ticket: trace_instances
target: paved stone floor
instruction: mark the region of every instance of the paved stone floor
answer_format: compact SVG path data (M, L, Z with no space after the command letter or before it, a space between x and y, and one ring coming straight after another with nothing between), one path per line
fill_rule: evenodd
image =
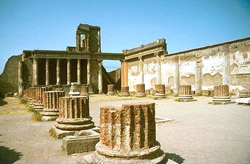
M90 113L97 126L99 123L99 107L105 105L112 105L117 106L125 103L142 102L156 102L156 115L170 119L174 119L174 121L162 123L157 123L157 140L162 144L162 149L171 160L178 163L199 164L250 164L250 107L233 104L225 105L211 105L207 103L213 98L205 97L195 97L199 101L189 102L177 102L172 98L161 100L154 100L147 98L123 98L114 96L94 95L90 97ZM75 163L75 161L84 155L80 154L66 156L61 149L61 140L56 140L50 137L48 131L50 127L55 123L51 122L35 122L31 120L31 114L27 112L24 105L18 104L18 100L14 98L6 98L4 103L0 103L0 163L44 163L48 164L57 163Z

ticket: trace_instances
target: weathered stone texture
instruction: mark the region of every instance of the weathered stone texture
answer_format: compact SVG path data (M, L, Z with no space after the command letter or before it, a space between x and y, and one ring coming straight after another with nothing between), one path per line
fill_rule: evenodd
M115 93L115 85L111 84L109 85L108 86L108 93L106 94L110 95L114 95Z
M146 96L145 91L145 84L137 84L136 87L136 97L145 97Z

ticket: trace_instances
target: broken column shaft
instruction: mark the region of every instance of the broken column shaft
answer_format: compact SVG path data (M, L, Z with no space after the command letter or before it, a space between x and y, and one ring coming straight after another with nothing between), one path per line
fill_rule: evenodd
M121 87L121 91L120 96L124 96L125 97L130 95L129 92L129 86L123 86L125 87Z
M179 94L178 98L180 99L187 100L192 100L193 99L191 91L191 85L180 85L179 88Z
M137 84L136 87L136 97L145 97L146 96L145 91L145 84Z
M108 85L108 90L107 94L110 95L114 95L115 94L114 89L115 91L115 86L113 84L109 84L111 85Z
M52 121L58 118L59 114L59 98L65 96L65 92L63 91L45 91L43 95L43 102L44 108L42 113L42 120L45 121Z
M155 85L155 91L154 98L166 98L165 91L165 85L163 84L159 84Z
M220 101L224 102L231 101L230 98L229 93L229 89L228 85L217 85L219 86L214 86L214 94L213 101Z

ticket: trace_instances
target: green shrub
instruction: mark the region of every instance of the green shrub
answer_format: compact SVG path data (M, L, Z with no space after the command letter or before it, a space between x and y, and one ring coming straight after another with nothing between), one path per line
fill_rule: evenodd
M19 98L19 102L20 104L24 104L27 105L28 104L28 100L25 98Z

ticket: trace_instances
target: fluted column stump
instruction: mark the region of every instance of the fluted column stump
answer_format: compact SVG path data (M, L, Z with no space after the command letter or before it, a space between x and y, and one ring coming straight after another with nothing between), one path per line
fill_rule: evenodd
M232 103L229 95L229 86L227 85L217 85L219 86L214 86L214 96L212 102L209 103L211 104L223 104Z
M30 87L28 93L29 91L28 95L29 95L28 99L29 103L29 106L33 108L35 105L35 103L37 103L36 97L37 87Z
M89 97L83 96L75 96L71 97L60 97L59 100L59 118L56 119L56 123L55 124L50 130L51 135L56 138L59 139L69 135L73 135L76 132L82 130L90 129L94 127L94 123L91 118L89 114Z
M109 86L108 84L108 90L107 95L111 95L110 96L115 94L115 90L114 92L115 88L114 84L110 84Z
M42 111L44 107L43 102L43 94L45 91L49 91L52 90L52 87L36 87L35 90L36 90L36 94L35 98L36 102L34 104L34 109L38 111Z
M146 97L145 90L145 84L137 84L136 87L136 97Z
M63 91L45 91L43 94L43 102L44 108L42 113L41 111L42 116L42 120L45 121L52 121L57 119L59 115L59 98L65 96L65 92Z
M125 97L130 96L129 90L129 86L123 86L125 87L121 87L121 91L120 96Z
M178 93L179 91L179 95L177 101L182 102L197 101L194 99L193 98L191 90L191 85L180 85L179 88Z
M155 91L154 98L161 99L162 98L166 98L165 91L165 85L163 84L156 84L155 87Z
M127 164L133 164L137 163L139 164L164 163L168 162L164 153L160 148L160 143L156 141L155 109L155 103L139 103L137 104L125 104L120 107L100 107L100 142L98 142L96 146L96 151L92 155L92 160L94 160L90 162L97 164L97 163L108 164L114 163ZM83 158L80 162L79 160L78 163L86 163Z
M80 95L83 96L89 96L89 87L86 83L85 85L82 85L81 90L81 91Z

